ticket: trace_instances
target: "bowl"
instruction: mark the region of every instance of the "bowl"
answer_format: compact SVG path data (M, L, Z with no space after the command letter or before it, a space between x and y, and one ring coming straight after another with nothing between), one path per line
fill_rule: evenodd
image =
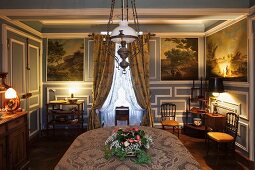
M202 122L201 118L193 118L193 124L196 126L201 126L202 124Z
M72 104L73 104L77 103L78 99L79 98L68 98L68 102Z

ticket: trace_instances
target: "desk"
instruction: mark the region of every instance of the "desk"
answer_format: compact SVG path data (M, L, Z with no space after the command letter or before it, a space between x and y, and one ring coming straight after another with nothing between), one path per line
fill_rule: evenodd
M82 134L76 138L72 144L68 149L56 166L54 170L66 170L81 169L92 170L128 169L132 170L137 169L141 170L156 169L173 169L171 170L180 169L185 169L200 170L201 168L199 164L187 149L175 135L166 131L159 129L148 127L138 127L146 132L145 133L152 137L153 143L148 151L152 158L152 162L149 164L144 164L140 165L133 162L135 158L129 157L122 161L114 157L108 160L104 159L104 148L105 140L111 135L113 130L117 126L111 127L95 129Z
M47 132L48 133L49 126L52 125L54 131L56 125L75 126L80 126L82 131L83 129L83 107L84 101L79 101L72 103L65 101L52 101L46 104L46 120L47 126L46 124ZM65 110L61 109L61 106L72 106L74 107L70 110ZM62 118L58 120L57 117L57 116L61 116ZM49 116L53 117L51 118L53 119L49 121Z

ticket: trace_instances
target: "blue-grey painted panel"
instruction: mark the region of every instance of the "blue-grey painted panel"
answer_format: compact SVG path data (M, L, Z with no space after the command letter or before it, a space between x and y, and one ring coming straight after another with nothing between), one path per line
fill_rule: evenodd
M186 87L188 88L182 89L178 89L177 87L176 92L175 96L176 95L188 95L186 96L190 95L191 91L190 88Z
M30 128L29 126L30 133L32 133L37 130L39 129L37 128L38 126L39 121L38 123L38 118L39 114L38 116L38 110L36 110L32 111L29 115L30 123Z
M30 59L29 64L29 69L30 67L29 74L30 74L29 81L29 91L39 90L38 85L39 87L39 79L38 75L39 67L38 69L39 65L39 49L32 47L30 47L29 50L29 61Z
M69 9L76 8L74 9L87 8L109 8L110 6L111 1L109 0L95 0L91 1L87 0L71 0L73 1L67 0L36 0L38 1L30 0L26 0L26 3L23 2L19 0L1 0L0 3L0 8L5 9L10 9L14 8L21 9L34 9L32 8L38 9L42 8L43 9ZM137 0L136 3L138 8L201 8L205 7L210 8L236 8L241 7L239 8L249 7L250 4L249 0L213 0L215 1L209 0L170 0L172 1L166 0ZM120 6L119 4L118 7Z
M29 98L29 102L30 106L33 105L38 105L39 107L39 97L35 96L33 96Z
M84 71L85 69L85 81L92 81L93 79L93 40L91 39L87 39L86 37L85 42L85 67Z
M11 43L12 50L11 48L12 60L11 66L10 70L12 67L12 87L16 90L18 94L21 94L25 92L24 81L24 64L25 45L23 42L19 42L13 41ZM22 43L24 44L19 44Z
M149 65L150 69L150 79L155 79L156 77L156 55L155 57L156 53L155 55L156 51L156 40L150 40L149 44L150 52L150 67Z

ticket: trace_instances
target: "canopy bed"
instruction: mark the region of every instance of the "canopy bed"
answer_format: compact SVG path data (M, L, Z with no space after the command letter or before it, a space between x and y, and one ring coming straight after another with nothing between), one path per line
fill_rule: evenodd
M114 157L108 160L104 158L104 148L105 140L110 136L112 132L116 127L111 127L94 129L84 133L77 137L64 155L58 163L55 168L55 170L60 170L64 169L68 170L75 169L84 169L88 170L93 169L191 169L195 170L198 169L202 169L198 163L189 152L176 136L166 131L150 127L145 127L143 126L139 128L143 130L152 137L153 143L148 151L152 158L152 162L149 164L135 164L133 161L134 157L129 157L122 161Z

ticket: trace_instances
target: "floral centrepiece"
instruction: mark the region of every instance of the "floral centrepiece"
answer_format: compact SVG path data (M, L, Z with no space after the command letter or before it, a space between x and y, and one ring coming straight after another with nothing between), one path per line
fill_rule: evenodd
M108 137L108 138L105 142L105 158L108 159L114 156L118 157L120 160L124 160L124 159L129 156L133 156L137 159L135 159L135 163L142 164L150 163L151 162L151 158L146 151L146 150L150 148L150 144L152 143L152 139L150 136L146 135L144 131L137 128L129 128L123 129L119 128L119 129L114 130L112 135Z

